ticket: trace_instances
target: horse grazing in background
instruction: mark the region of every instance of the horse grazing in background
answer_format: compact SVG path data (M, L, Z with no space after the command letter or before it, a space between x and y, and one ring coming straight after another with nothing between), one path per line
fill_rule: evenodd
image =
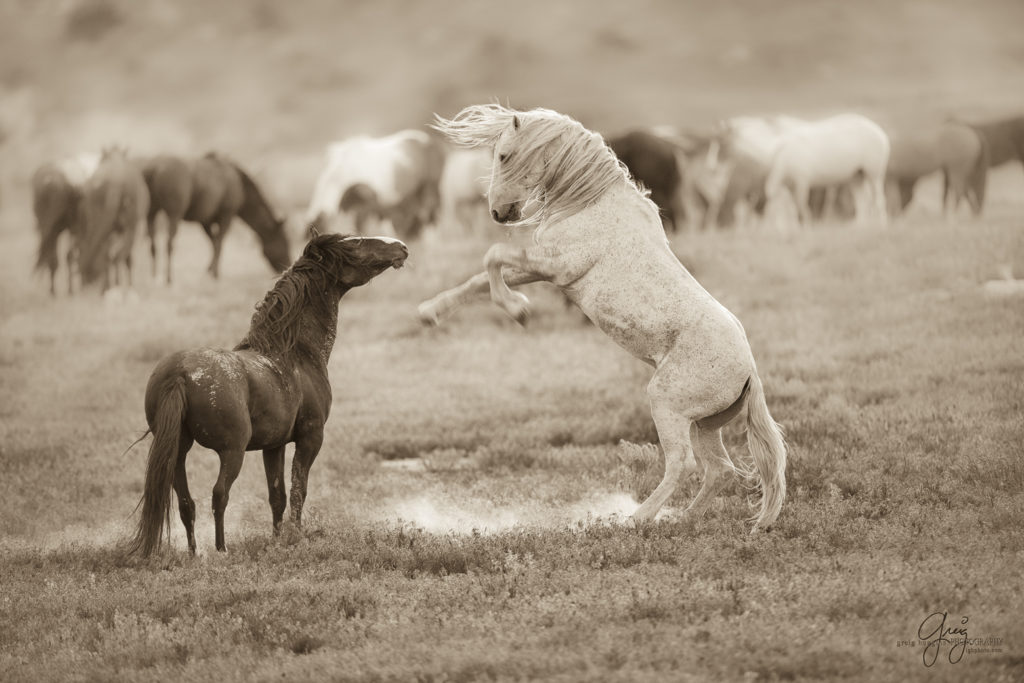
M107 291L112 284L119 287L123 273L127 287L132 285L132 251L137 230L149 208L149 193L139 168L128 159L125 149L111 148L104 151L94 173L85 182L82 193L83 229L78 241L81 276L83 285L91 284L102 278L102 291Z
M442 221L459 226L463 235L472 234L476 226L485 220L490 222L486 199L487 183L490 173L490 154L481 149L457 149L447 154L439 186Z
M293 441L296 446L292 470L291 502L293 519L300 526L309 470L320 449L332 399L327 367L336 334L339 299L349 290L364 284L388 269L401 267L408 254L405 244L389 238L364 238L330 234L315 236L257 307L247 335L233 350L198 349L174 353L159 362L148 382L145 397L145 416L154 438L149 451L141 516L128 550L147 556L160 546L165 521L169 521L169 499L172 486L176 494L190 552L197 552L194 533L195 505L189 493L185 467L187 455L194 442L218 452L221 467L213 492L216 549L225 551L224 516L231 486L241 469L245 451L262 450L275 534L279 532L286 504L283 477L285 445Z
M942 205L944 214L955 212L961 200L966 198L976 216L981 212L986 188L989 151L985 139L976 131L965 124L949 121L938 125L890 133L891 151L887 168L886 184L890 199L890 208L893 213L903 212L913 198L915 186L920 179L933 173L942 171L943 179Z
M671 251L655 205L638 189L602 138L567 116L543 109L520 112L494 104L468 107L450 120L438 117L436 126L458 145L493 147L493 166L488 199L494 220L504 224L535 227L532 245L526 248L504 243L493 244L484 258L486 272L419 305L422 320L436 324L445 313L489 291L491 299L517 321L524 322L529 314L529 299L509 287L543 280L558 286L600 329L629 352L655 368L648 390L654 419L665 456L664 479L632 516L637 522L651 520L673 492L680 475L703 468L704 483L686 513L697 517L704 512L723 481L720 475L733 470L758 481L762 495L754 529L767 527L777 518L784 500L786 451L781 431L769 414L754 359L741 324L692 277ZM723 446L721 429L747 405L748 443L754 466L735 467Z
M318 230L326 229L326 223L339 214L351 217L356 232L363 234L370 218L390 221L396 235L403 238L415 238L426 224L435 223L440 205L439 185L445 161L443 149L439 141L422 131L404 130L382 138L362 136L329 145L326 166L318 179L306 217L309 224Z
M35 267L38 271L47 268L50 274L50 294L56 296L56 275L59 264L58 244L60 236L66 232L71 237L65 255L68 274L68 295L72 294L77 250L76 241L80 238L83 221L81 200L84 183L94 172L100 161L100 154L84 154L64 161L43 164L33 174L31 181L34 212L39 242Z
M887 135L879 125L860 114L842 114L817 121L809 122L784 134L772 160L771 169L765 181L765 194L769 204L777 204L785 187L791 191L801 224L809 224L812 217L810 205L810 190L816 186L824 186L826 190L825 207L832 205L838 186L854 180L867 188L868 200L878 220L885 226L888 217L884 189L885 175L890 153L890 143ZM863 220L862 211L857 209L857 220Z
M646 130L634 130L608 139L607 144L626 167L631 177L650 192L650 198L658 208L666 229L674 232L678 231L686 212L682 204L681 188L682 178L679 161L679 147L662 135Z
M207 271L215 278L219 278L219 264L223 242L233 219L237 216L250 226L260 240L264 257L276 272L285 271L291 261L284 220L278 217L253 179L234 161L213 152L196 159L185 159L169 155L160 155L141 160L142 171L152 198L147 218L147 224L152 260L153 276L157 277L156 217L161 211L167 216L167 259L166 282L171 285L173 244L180 220L199 223L211 241L214 251Z

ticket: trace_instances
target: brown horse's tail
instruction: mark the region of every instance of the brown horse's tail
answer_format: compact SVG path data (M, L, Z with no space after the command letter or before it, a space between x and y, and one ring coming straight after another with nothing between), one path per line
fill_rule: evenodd
M162 395L158 400L152 428L154 438L149 451L144 492L141 502L142 511L137 530L128 547L128 554L140 552L145 558L160 546L165 522L170 529L170 496L178 458L180 437L187 403L184 381L181 377L176 377L162 387Z
M760 509L755 518L754 531L767 528L775 521L780 512L786 491L785 473L787 454L781 426L776 423L768 412L763 387L760 379L755 371L751 376L750 392L747 404L747 433L748 447L753 460L754 470L749 473L759 479L758 486L761 493Z

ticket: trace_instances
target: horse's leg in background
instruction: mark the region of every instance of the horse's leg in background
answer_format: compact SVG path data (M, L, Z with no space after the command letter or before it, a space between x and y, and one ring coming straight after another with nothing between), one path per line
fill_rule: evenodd
M230 488L240 472L245 452L244 447L237 449L226 449L218 452L221 461L219 474L213 490L212 503L215 522L215 543L217 551L226 551L224 532L224 516L229 497Z
M284 475L285 447L282 446L263 450L263 458L268 488L269 500L272 512L273 526L273 534L279 534L287 501L283 479Z
M180 216L170 216L168 213L167 218L166 264L166 283L169 287L172 283L172 265L173 243L176 236L181 218Z
M74 274L77 263L77 249L74 237L71 238L65 257L68 275L68 295L71 296L74 292L73 283L74 285Z
M632 515L635 522L643 522L653 520L657 513L673 493L682 474L696 471L697 467L690 438L691 420L680 412L679 387L673 382L664 380L665 370L656 371L648 387L648 393L651 402L652 414L664 455L665 469L662 480L656 488Z
M836 218L836 200L838 188L836 185L827 185L823 188L824 193L821 217L821 222L828 223Z
M417 311L422 322L438 325L441 318L456 308L477 298L481 298L490 292L490 280L487 272L477 274L462 284L440 293L434 297L420 304ZM506 267L503 271L504 280L508 286L513 287L539 281L544 278L534 273L529 273Z
M320 450L323 439L323 432L322 428L305 434L296 439L296 447L293 462L291 480L291 502L292 518L296 525L301 526L301 518L306 496L309 471Z
M223 216L218 216L212 225L205 225L203 226L212 242L213 250L212 256L208 271L215 279L219 279L219 263L221 256L222 245L233 216ZM212 228L216 224L216 231Z
M157 252L156 239L156 220L159 209L154 207L151 203L146 219L147 229L147 234L149 241L151 257L152 278L155 280L158 274Z
M811 227L813 220L813 215L810 206L810 186L809 182L801 178L794 181L791 187L792 196L796 206L798 222L801 228L806 228Z
M886 208L885 187L884 189L885 177L885 172L883 168L879 173L876 173L869 177L865 175L864 182L871 187L872 203L874 212L882 227L888 226L888 212Z
M200 224L207 235L211 243L211 247L213 250L211 260L208 266L208 273L212 275L214 273L217 251L216 246L215 227L215 223L207 222Z
M898 184L899 192L899 196L901 211L905 211L907 207L913 199L916 182L916 179L901 179Z
M186 468L186 462L187 454L193 444L193 439L183 429L179 439L179 450L175 468L174 489L178 497L180 518L185 528L189 550L192 555L196 555L196 544L194 532L195 510L195 504L190 494L187 481Z

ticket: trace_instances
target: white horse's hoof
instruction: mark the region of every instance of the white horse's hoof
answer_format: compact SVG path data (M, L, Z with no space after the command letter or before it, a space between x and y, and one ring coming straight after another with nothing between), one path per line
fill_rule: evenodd
M520 325L525 326L530 316L530 303L528 298L520 292L513 291L511 298L503 302L503 307L509 315Z
M423 302L418 307L418 315L421 322L426 325L433 326L437 326L441 323L435 306L430 303L432 302Z

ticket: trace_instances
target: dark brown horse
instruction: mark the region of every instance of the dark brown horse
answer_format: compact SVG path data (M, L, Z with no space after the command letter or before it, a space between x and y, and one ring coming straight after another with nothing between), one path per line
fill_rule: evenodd
M73 243L82 224L81 207L82 188L72 182L57 164L47 163L37 169L32 176L33 207L39 240L39 244L35 266L37 270L48 269L50 276L50 294L56 296L56 275L59 265L58 242L61 235L66 232L71 236L72 244L67 248L66 257L68 276L68 295L73 293L73 275L76 250Z
M666 229L674 232L678 230L684 217L680 196L682 176L678 160L679 146L662 136L646 130L634 130L608 139L607 144L626 167L634 180L650 191L650 199L657 205Z
M990 168L1000 166L1012 161L1019 161L1024 163L1024 116L1019 116L1008 119L981 124L975 124L971 126L984 141L987 149L987 164ZM983 193L979 203L984 199Z
M278 273L284 271L291 261L283 219L277 217L258 186L246 172L234 162L215 153L210 153L198 159L184 159L169 155L160 155L142 160L141 165L152 199L147 219L154 277L157 273L156 216L162 211L166 215L168 224L166 282L171 284L173 243L180 220L198 222L212 241L213 253L208 270L215 278L219 276L219 265L222 243L234 217L238 216L250 226L260 240L265 258Z
M1000 166L1014 160L1024 162L1024 115L1013 118L981 124L971 125L987 142L989 150L989 157L988 162L990 167Z
M82 192L83 230L78 241L80 271L83 285L87 285L102 279L102 288L105 292L112 284L119 285L122 271L126 278L126 284L130 286L132 281L132 250L138 226L146 215L149 205L149 194L144 180L137 166L130 161L123 149L105 149L96 171L85 181Z
M401 267L409 251L398 239L327 234L312 238L302 254L257 307L247 335L233 350L198 349L174 353L160 362L149 379L145 397L146 419L154 437L149 453L141 517L128 551L148 555L160 545L165 520L169 522L169 498L172 485L178 497L180 517L185 527L190 551L196 553L194 530L195 505L189 493L185 469L186 455L194 442L218 452L221 465L213 496L217 550L225 551L224 516L230 488L238 474L246 451L262 450L275 532L279 531L286 505L283 477L285 444L296 443L292 472L291 499L293 521L300 525L309 469L320 449L332 398L327 368L336 333L339 300L349 289L362 285L391 267Z

